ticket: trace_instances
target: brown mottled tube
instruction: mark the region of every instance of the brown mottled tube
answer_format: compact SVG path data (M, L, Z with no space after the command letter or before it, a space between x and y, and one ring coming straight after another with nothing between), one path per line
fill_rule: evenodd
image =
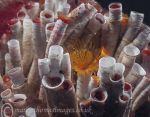
M12 32L12 36L10 37L13 39L17 39L20 43L20 47L22 44L22 29L21 22L17 19L11 19L9 23L8 23Z
M110 77L111 86L113 86L111 88L112 92L111 92L113 97L111 98L117 99L119 96L120 95L124 92L123 91L124 78L123 74L125 70L125 66L124 65L120 63L116 63L114 66L113 72L111 76Z
M70 44L68 46L68 42L69 43L76 41L76 39L79 39L85 28L89 20L94 16L97 11L96 8L89 4L85 4L83 3L81 4L76 8L69 13L68 16L70 19L71 17L72 22L69 24L64 37L61 43L62 44L64 44L64 48L65 46L68 50L70 47L69 48Z
M130 95L128 93L124 93L120 95L118 101L119 99L119 102L117 108L118 109L117 112L118 110L117 117L123 117L123 114L130 99Z
M83 46L87 47L87 45L88 47L90 42L91 44L91 40L93 40L95 36L96 35L100 35L102 27L102 25L103 25L105 21L103 15L100 13L96 13L89 21L84 30L80 38L81 42L84 41L82 42L86 41L86 42ZM100 38L101 40L100 36L99 38L96 39L98 40L94 40L98 42L97 43L95 42L95 46L99 43L100 45Z
M68 24L63 21L59 19L60 20L57 20L54 27L49 40L47 45L46 50L45 56L48 57L48 54L50 46L55 45L61 44L59 43L61 42L63 37L64 37L65 32L68 25Z
M13 40L8 41L7 45L8 44L9 53L11 58L11 60L13 67L21 67L21 55L19 41L15 39L11 39Z
M32 23L31 19L25 18L23 21L23 39L22 44L23 48L22 46L23 50L23 55L22 62L24 75L27 77L29 71L33 60L33 48L32 43L33 45L32 40Z
M38 98L40 87L40 83L41 85L40 81L41 82L38 69L38 62L37 58L35 58L32 63L32 65L29 72L28 77L27 85L28 84L27 92L28 90L27 95L29 97L29 101L30 99L31 101Z
M116 65L116 61L113 57L107 56L109 57L104 57L99 60L99 67L98 71L97 76L101 78L102 84L103 87L108 88L109 88L109 86L111 83L110 78L110 74L111 76L115 63Z
M121 27L122 13L122 4L120 3L111 3L109 6L109 22L108 20L109 26L109 38L106 39L107 43L105 48L109 51L111 56L113 56L115 54L115 50L116 50L118 44L121 31Z
M125 65L126 68L124 73L124 77L126 77L132 68L132 67L135 62L135 60L138 54L139 55L140 54L140 50L135 46L131 45L128 45L124 47L123 52L122 52L118 61L119 62Z
M39 58L44 58L45 53L43 52L45 52L46 44L46 40L47 39L43 38L42 33L41 23L39 18L35 18L33 21L32 26L32 30L33 34L32 32L33 36L32 35L33 39L32 37L33 41L33 47L35 54L36 57Z
M101 87L97 87L99 88L94 88L91 92L90 94L90 98L85 102L85 101L80 102L80 107L82 112L85 116L86 117L92 117L90 116L95 117L103 117L104 109L105 104L108 97L108 95L105 89ZM100 110L102 111L99 111Z
M124 47L129 44L129 43L133 41L133 40L137 35L140 29L144 18L144 14L133 11L131 11L129 19L129 26L120 44L118 48L117 49L116 53L115 54L115 58L117 59L120 55Z
M135 88L132 95L133 100L135 101L136 99L145 88L149 85L150 85L150 79L146 77L143 77L143 79L141 81Z
M24 75L21 67L17 67L15 68L14 68L10 70L6 73L11 79L14 86L15 87L17 87L23 85L25 83L26 79Z
M125 81L131 84L133 88L134 89L138 84L139 83L140 83L143 78L146 74L146 72L141 65L140 65L136 63L135 62L131 70L125 79Z
M43 77L42 82L42 84L44 87L46 95L47 103L48 108L55 110L54 111L48 114L50 114L49 117L52 113L52 117L58 117L62 116L69 117L78 117L80 116L78 112L78 106L75 94L75 91L72 82L69 80L65 80L64 76L61 74L56 74L53 76L47 76ZM63 112L61 111L62 109L63 111Z
M133 89L131 84L127 82L124 83L123 93L125 93L129 94L130 97L132 94L132 89Z
M135 100L133 103L132 111L134 112L135 111L147 100L150 92L150 85L148 85L139 95Z
M67 53L63 55L63 58L61 62L61 69L64 74L65 78L71 80L71 62L69 53Z

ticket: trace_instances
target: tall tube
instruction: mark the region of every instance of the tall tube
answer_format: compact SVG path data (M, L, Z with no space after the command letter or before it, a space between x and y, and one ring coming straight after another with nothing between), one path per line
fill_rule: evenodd
M63 58L61 62L61 69L64 74L64 75L66 79L70 79L71 81L71 62L69 53L67 53L63 55Z
M23 21L23 39L22 43L23 49L23 55L22 62L24 75L27 77L29 71L33 60L33 48L32 43L33 45L32 40L32 23L31 19L27 18L26 17Z
M115 58L117 59L120 55L124 47L129 44L129 43L133 41L133 40L136 36L140 29L144 18L144 14L142 13L140 13L133 11L130 12L129 22L129 26L124 36L123 37L123 38L118 48L117 49L116 53L115 54Z
M54 27L49 40L46 48L46 54L45 52L46 58L48 56L48 52L51 45L56 45L61 43L59 42L61 42L63 37L64 37L65 32L68 25L68 24L61 20L57 20Z
M45 54L44 53L46 46L46 41L42 36L42 32L41 23L39 18L34 18L36 19L33 19L32 27L33 37L32 35L33 43L33 47L35 54L37 58L43 58Z
M132 67L135 62L135 60L138 54L139 55L140 54L140 50L135 46L131 45L128 45L124 47L123 52L122 52L120 57L121 59L117 61L123 63L124 64L126 68L124 74L125 78L126 77L132 68Z
M119 99L119 103L117 108L118 114L117 112L117 117L122 117L128 103L130 99L130 95L127 93L122 93L124 94L120 95L118 101Z
M80 102L80 106L82 113L85 117L92 117L90 116L95 117L102 117L104 113L104 107L108 97L108 95L105 89L101 87L97 87L99 88L95 88L91 91L90 96L90 98L88 100ZM102 111L99 111L100 110Z
M136 99L145 88L149 85L150 85L150 79L146 77L143 77L141 81L135 88L132 95L133 101L137 100Z
M105 88L107 87L108 89L109 85L110 84L111 84L110 80L110 76L112 73L114 66L116 62L116 60L112 57L107 56L109 57L104 57L99 60L99 69L97 75L101 78L102 84Z
M16 87L21 85L25 83L26 79L24 75L21 67L18 67L14 68L8 71L7 74L11 79L14 86Z
M5 56L5 72L7 72L11 69L13 68L11 61L11 57L9 53L6 53Z
M133 104L132 111L134 112L147 100L150 92L150 85L148 85L139 95L136 99Z
M111 3L109 6L109 30L110 28L109 33L109 38L105 41L107 41L106 49L110 52L110 55L114 55L115 53L115 51L117 47L119 40L121 29L122 12L122 4L120 3Z
M9 41L8 40L8 44L7 42L8 46L9 52L11 59L11 60L13 67L20 67L21 65L21 55L19 41L15 39L13 39Z
M135 62L131 70L125 79L125 81L130 83L133 87L134 89L137 85L143 78L146 74L146 72L142 67L142 66L136 63Z
M79 117L78 108L77 102L74 89L72 84L71 81L67 80L65 80L64 76L61 74L56 74L52 76L50 76L52 75L43 77L42 82L42 83L44 87L47 99L47 103L49 108L52 109L56 108L56 111L51 112L52 116L60 116L71 117L69 116L74 117ZM75 112L68 111L70 112L66 112L67 110L67 109L71 109ZM62 112L58 111L61 109L65 110Z
M111 88L112 92L112 96L114 96L111 98L117 99L119 96L120 95L124 92L123 91L124 78L123 74L125 70L125 66L124 65L120 63L116 63L114 66L113 73L110 78L110 79L112 86L112 90Z

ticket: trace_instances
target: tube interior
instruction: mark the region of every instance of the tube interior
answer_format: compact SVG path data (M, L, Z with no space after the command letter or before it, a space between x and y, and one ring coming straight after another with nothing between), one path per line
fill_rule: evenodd
M119 96L119 101L122 103L127 103L128 102L130 98L129 94L125 93Z
M107 98L107 92L102 89L96 88L95 90L94 88L91 92L91 98L95 100L96 101L101 102L105 102Z
M116 73L112 75L111 80L112 81L116 82L121 80L122 79L122 75L121 75L117 73Z
M44 76L42 80L42 83L46 88L51 89L55 89L59 87L63 84L64 80L64 76L58 76L48 77ZM68 85L66 85L65 88L68 88Z
M132 89L132 88L131 84L130 84L126 82L124 84L124 91L128 91Z
M109 5L109 9L114 10L122 9L122 4L120 3L112 3Z
M19 103L26 100L27 99L26 95L22 94L15 94L12 100L11 98L11 101L15 103Z

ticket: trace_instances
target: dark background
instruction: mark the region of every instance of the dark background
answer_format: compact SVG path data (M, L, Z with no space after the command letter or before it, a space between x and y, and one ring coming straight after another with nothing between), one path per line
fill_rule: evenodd
M123 12L129 14L131 10L134 11L135 11L139 12L144 13L144 23L150 26L150 0L95 0L97 1L101 4L103 8L107 8L108 10L108 5L113 2L121 2L123 6Z

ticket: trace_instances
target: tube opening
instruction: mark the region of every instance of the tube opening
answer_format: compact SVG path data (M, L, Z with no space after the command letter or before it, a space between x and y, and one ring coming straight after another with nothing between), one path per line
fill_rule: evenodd
M42 80L42 84L46 87L50 89L55 89L59 87L63 84L64 80L64 76L62 75L58 76L52 76L48 77L44 76L44 78ZM65 87L68 88L68 86Z
M17 17L21 19L23 19L25 16L26 15L24 11L20 11L19 13L18 11Z
M100 13L96 13L98 14L95 14L96 19L99 21L100 21L100 23L104 24L105 22L104 16Z
M126 46L125 46L123 51L128 55L131 56L136 56L140 54L140 51L136 46L130 45Z
M128 91L132 90L132 88L131 84L130 84L126 82L124 84L124 91Z
M113 67L116 62L116 60L112 57L104 57L100 59L99 62L99 66L100 68L109 69L111 67Z
M11 89L7 89L2 92L1 93L1 98L10 98L12 95L12 93Z
M14 47L12 48L16 47L19 47L19 41L15 39L12 39L7 42L9 48L10 47Z
M46 13L45 16L45 18L51 18L53 16L50 14Z
M51 58L61 59L63 56L63 48L61 46L57 45L54 45L50 47L49 50L48 58L52 59Z
M129 94L125 93L119 96L119 100L121 103L125 103L129 101L130 97Z
M113 76L111 77L111 81L117 82L121 80L122 79L122 75L121 75L117 73L113 74Z
M41 10L40 17L43 17L47 19L53 18L54 16L53 12L49 10L43 10L42 12Z
M109 6L109 8L113 10L120 9L122 8L122 4L120 3L111 3Z
M27 97L25 94L15 94L13 98L9 100L11 101L9 102L11 102L16 106L21 106L25 104Z
M94 89L91 91L91 98L95 100L96 101L101 102L105 102L107 98L107 92L102 89L98 88Z
M120 3L111 3L109 6L109 17L110 21L120 21L122 18L122 4Z

